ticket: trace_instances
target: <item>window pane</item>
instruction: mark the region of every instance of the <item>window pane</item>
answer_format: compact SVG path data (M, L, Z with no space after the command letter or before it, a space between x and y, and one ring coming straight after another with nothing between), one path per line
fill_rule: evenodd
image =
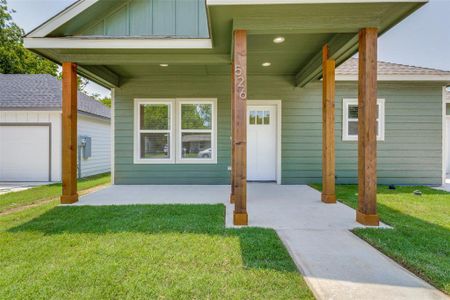
M378 119L379 117L379 113L380 107L377 103L377 114L376 118Z
M199 158L208 159L212 157L211 140L211 133L182 133L182 158Z
M257 114L257 124L263 124L263 113L262 111L258 111Z
M270 111L264 111L264 124L270 124Z
M348 108L348 118L355 119L359 118L358 117L358 106L356 105L349 105Z
M181 107L182 129L212 129L212 104L182 104Z
M141 133L141 158L154 159L161 159L170 158L170 133Z
M249 116L249 124L253 125L256 124L256 111L250 111Z
M358 122L356 121L349 121L348 124L348 135L350 136L359 134L358 133Z
M140 129L147 130L166 130L170 129L169 124L170 122L169 117L169 106L165 104L140 104Z

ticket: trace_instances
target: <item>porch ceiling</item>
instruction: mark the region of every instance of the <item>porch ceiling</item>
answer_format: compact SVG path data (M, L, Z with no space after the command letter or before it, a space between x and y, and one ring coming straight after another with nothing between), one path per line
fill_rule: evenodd
M285 4L255 4L240 4L228 5L236 1L207 0L209 23L212 42L212 48L194 49L180 49L118 48L114 49L89 47L83 49L67 47L31 47L31 49L59 63L69 61L77 63L82 74L104 85L119 85L121 78L129 78L167 74L229 74L231 59L231 38L233 29L248 29L248 74L289 75L296 75L296 84L303 85L321 77L321 59L320 52L323 45L328 42L330 47L330 54L339 64L354 54L357 48L357 33L361 27L376 27L383 33L426 2L422 0L399 1L379 0L361 0L353 2L327 0L320 3L313 1L295 0L283 2L298 2ZM68 40L81 39L73 36L66 36L70 28L79 28L83 24L78 24L72 20L43 38L61 36ZM285 42L280 44L272 43L276 36L285 36ZM36 37L25 38L25 44L36 41ZM84 12L83 18L93 15L93 11ZM262 62L271 62L271 67L263 67ZM166 68L160 67L159 63L166 63L170 66ZM107 39L120 39L120 37L103 37ZM83 38L87 43L94 38ZM244 3L255 3L259 1L246 1ZM147 37L148 41L156 39Z
M332 35L324 33L322 34L271 34L249 35L248 40L248 73L251 75L260 74L277 75L295 75L299 67L305 64L312 57L316 54L316 49L320 48L324 43L330 39ZM90 60L90 64L106 64L109 69L120 76L125 78L167 74L191 74L195 75L214 74L229 74L231 61L228 53L223 55L199 54L184 55L157 53L151 53L143 54L131 53L123 57L121 54L110 57L97 57L95 62ZM286 38L285 42L281 44L274 44L273 39L280 35ZM168 63L170 67L162 68L158 65L161 63ZM265 67L261 65L265 62L271 62L271 67ZM117 63L109 63L112 57Z

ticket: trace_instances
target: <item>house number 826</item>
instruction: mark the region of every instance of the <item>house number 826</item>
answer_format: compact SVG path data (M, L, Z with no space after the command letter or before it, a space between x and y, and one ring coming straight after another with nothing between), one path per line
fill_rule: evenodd
M245 100L246 98L245 79L241 66L237 65L235 67L235 73L237 85L237 89L238 93L240 99Z

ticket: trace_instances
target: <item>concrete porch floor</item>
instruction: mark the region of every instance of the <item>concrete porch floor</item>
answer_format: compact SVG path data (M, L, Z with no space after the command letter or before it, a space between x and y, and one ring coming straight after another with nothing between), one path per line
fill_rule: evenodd
M248 203L249 225L275 229L290 253L317 299L449 299L444 294L411 273L348 231L361 225L355 222L355 210L341 203L333 204L325 204L320 201L320 193L308 186L280 185L268 183L248 183ZM230 186L141 186L111 186L102 190L81 197L79 202L73 205L115 205L138 204L215 204L222 203L226 205L226 226L231 228L233 207L229 202Z

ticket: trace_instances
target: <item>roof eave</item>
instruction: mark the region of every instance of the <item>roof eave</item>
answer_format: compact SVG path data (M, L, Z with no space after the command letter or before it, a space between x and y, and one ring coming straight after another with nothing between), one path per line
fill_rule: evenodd
M0 107L0 111L6 112L11 111L9 112L21 111L34 112L32 111L41 112L45 111L52 112L61 112L62 107ZM111 118L110 116L106 116L93 113L78 109L79 114L97 118L106 120L110 120Z
M377 80L385 82L421 82L419 81L426 82L437 82L449 84L450 82L450 75L406 75L394 74L392 75L378 75ZM352 74L348 75L336 74L336 81L358 81L358 75Z
M260 5L283 4L330 4L353 3L378 3L401 2L409 2L426 3L430 0L206 0L208 6L233 5Z
M72 4L61 11L57 14L40 25L25 35L26 38L39 37L45 37L53 31L67 22L74 17L87 9L99 1L100 0L78 0Z

